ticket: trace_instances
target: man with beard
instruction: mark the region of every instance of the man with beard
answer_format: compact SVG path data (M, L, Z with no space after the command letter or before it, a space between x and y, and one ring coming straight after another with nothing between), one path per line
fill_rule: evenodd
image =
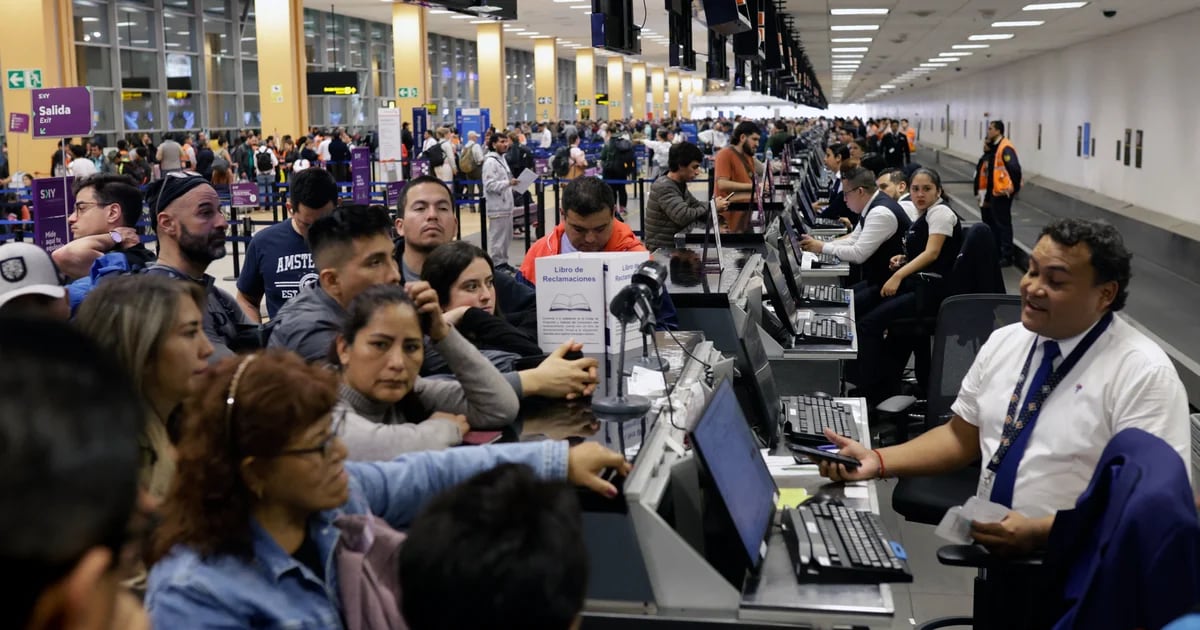
M146 193L158 240L158 262L146 268L145 273L163 274L177 279L199 283L205 288L207 299L203 328L215 349L209 361L215 362L233 353L231 348L239 343L239 333L255 329L232 295L215 286L215 279L206 273L209 264L226 255L225 242L228 223L220 208L220 200L216 191L210 183L198 175L173 171L149 186Z

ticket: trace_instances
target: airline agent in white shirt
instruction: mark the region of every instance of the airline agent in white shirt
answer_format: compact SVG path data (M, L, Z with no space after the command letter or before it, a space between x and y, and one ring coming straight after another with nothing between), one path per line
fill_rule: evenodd
M1117 231L1108 223L1062 218L1046 227L1032 253L1029 270L1021 281L1022 321L995 331L983 346L963 382L950 421L902 445L872 450L835 435L827 435L845 454L859 459L863 466L852 472L822 464L821 473L837 481L940 474L961 468L982 457L978 496L1013 508L999 524L973 524L974 540L997 552L1023 554L1045 544L1058 510L1071 509L1088 484L1103 450L1113 435L1126 428L1139 428L1163 439L1189 462L1190 442L1187 400L1184 388L1170 360L1156 344L1114 313L1125 305L1130 277L1130 255ZM1049 341L1059 349L1046 384L1052 387L1035 414L1028 406L1040 396L1027 394L1040 371ZM1005 422L1008 415L1023 422L1024 431L1015 431L1016 422ZM1007 424L1012 447L1001 448Z

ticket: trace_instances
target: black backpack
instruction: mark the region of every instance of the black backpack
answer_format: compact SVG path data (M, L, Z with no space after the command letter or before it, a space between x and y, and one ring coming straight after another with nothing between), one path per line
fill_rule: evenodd
M633 143L629 140L622 138L614 139L608 155L608 160L605 165L605 170L622 176L635 170L636 166L636 159Z
M270 173L273 169L272 159L267 150L261 150L255 153L255 164L259 174Z
M557 149L551 161L551 166L553 174L557 177L565 177L568 173L570 169L570 146L564 146Z
M423 152L431 167L441 167L445 162L446 158L445 153L440 143L438 143Z

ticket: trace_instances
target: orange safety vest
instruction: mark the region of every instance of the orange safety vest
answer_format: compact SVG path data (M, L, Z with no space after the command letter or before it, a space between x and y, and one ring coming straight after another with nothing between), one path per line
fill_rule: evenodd
M907 138L909 146L910 153L914 151L916 147L915 142L916 132L914 128L910 127L903 132Z
M996 149L994 159L993 170L995 185L993 189L993 194L1006 195L1012 195L1016 189L1004 161L1003 155L1006 148L1013 148L1011 143L1007 137L1002 137ZM987 163L982 163L978 175L978 189L984 191L988 190L987 171Z

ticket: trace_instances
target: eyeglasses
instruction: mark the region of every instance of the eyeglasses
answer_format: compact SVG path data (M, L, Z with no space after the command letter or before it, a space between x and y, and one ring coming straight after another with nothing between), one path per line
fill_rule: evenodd
M319 453L324 460L330 459L332 454L335 441L338 438L345 420L344 414L336 419L330 433L321 443L314 447L297 449L291 449L280 451L276 456L302 456Z
M863 190L865 187L860 186L854 188L843 190L843 198L847 197L859 190Z
M102 204L94 202L89 202L79 201L74 204L73 209L75 213L81 215L85 213L88 208L95 207L102 207L109 204Z

